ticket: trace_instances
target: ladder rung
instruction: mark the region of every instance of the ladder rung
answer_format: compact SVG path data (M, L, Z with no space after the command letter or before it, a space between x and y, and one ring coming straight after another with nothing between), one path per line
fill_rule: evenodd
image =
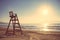
M19 21L17 19L15 20L11 20L14 21Z

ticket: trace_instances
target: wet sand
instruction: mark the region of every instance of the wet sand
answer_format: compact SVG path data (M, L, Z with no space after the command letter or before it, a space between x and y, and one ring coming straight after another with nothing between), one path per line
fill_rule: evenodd
M23 34L21 36L20 31L16 31L15 34L15 35L10 34L6 35L5 36L6 28L0 28L0 40L60 40L60 33L54 34L46 34L46 32L43 33L32 31L23 30ZM11 30L8 31L13 32Z

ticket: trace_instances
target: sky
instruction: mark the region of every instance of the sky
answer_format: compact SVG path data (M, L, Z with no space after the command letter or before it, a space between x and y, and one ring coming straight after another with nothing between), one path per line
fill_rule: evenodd
M9 22L9 18L10 20L9 15L9 11L14 11L12 12L17 13L20 23L46 23L55 22L60 20L60 1L58 0L0 0L0 22Z

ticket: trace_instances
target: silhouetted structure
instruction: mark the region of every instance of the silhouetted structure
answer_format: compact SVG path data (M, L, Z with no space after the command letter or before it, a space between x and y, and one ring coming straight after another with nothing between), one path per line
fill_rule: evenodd
M8 30L11 23L12 23L13 27L13 34L15 34L15 29L17 24L19 27L17 28L20 28L20 31L22 35L22 30L20 25L19 22L17 15L18 14L14 14L13 11L11 11L9 12L10 18L10 19L6 32L7 35L9 33Z

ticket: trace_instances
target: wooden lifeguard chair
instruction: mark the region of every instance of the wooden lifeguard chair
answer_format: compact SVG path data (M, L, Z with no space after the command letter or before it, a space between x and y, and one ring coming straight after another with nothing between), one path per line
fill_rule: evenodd
M18 19L17 14L14 14L13 11L10 11L9 13L10 17L9 15L10 19L6 32L7 35L9 32L8 30L10 26L11 23L13 27L13 34L12 32L13 36L15 33L15 29L17 24L19 29L20 27L20 31L22 35L22 31L21 26Z

